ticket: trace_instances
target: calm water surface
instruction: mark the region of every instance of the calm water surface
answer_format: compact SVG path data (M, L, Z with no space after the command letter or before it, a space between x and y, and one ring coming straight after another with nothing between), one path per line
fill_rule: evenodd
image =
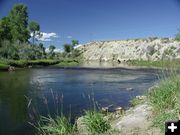
M158 79L157 71L153 70L137 70L115 69L83 69L78 68L70 69L58 69L47 68L43 69L27 69L21 70L14 72L0 72L0 135L34 135L34 128L27 122L35 122L38 115L57 114L61 109L61 104L63 104L63 111L67 116L71 111L72 118L76 118L82 114L84 110L90 107L89 96L94 97L98 103L100 107L109 105L113 104L115 106L121 106L125 108L129 107L129 100L137 95L143 94L148 88L157 83ZM133 88L133 91L127 91L126 88Z

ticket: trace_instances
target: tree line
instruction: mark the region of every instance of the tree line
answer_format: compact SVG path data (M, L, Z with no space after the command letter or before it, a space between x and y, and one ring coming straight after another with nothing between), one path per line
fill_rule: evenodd
M74 47L75 45L79 44L78 40L72 40L72 44L65 44L64 47L64 53L60 54L57 54L53 51L57 48L53 45L49 45L49 51L47 52L45 51L46 49L42 43L40 43L36 42L38 37L40 38L42 36L40 30L40 25L35 21L29 21L28 13L28 9L26 5L22 4L15 4L10 11L8 15L0 19L0 58L3 59L12 59L16 60L25 59L29 60L44 59L55 59L61 57L70 57L74 55L80 55L79 51L75 50Z

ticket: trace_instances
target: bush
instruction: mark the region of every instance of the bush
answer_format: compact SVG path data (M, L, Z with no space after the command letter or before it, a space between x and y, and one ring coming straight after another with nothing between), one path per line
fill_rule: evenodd
M71 52L73 48L72 49L72 45L68 44L64 44L64 50L66 53L70 53Z

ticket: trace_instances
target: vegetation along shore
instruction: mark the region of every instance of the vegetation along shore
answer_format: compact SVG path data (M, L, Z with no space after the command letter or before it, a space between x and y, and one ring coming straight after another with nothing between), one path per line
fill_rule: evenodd
M62 113L54 118L49 115L48 117L41 116L38 122L34 124L29 123L37 129L37 135L115 135L129 135L134 134L143 135L147 133L155 135L164 134L164 122L168 120L175 120L180 119L180 78L176 70L180 68L180 34L177 34L175 38L164 38L152 37L141 39L135 39L107 41L100 41L92 42L82 45L81 46L78 40L73 40L68 44L64 44L62 51L57 52L55 45L51 44L47 47L37 39L42 36L40 24L38 22L29 20L27 6L23 4L15 4L7 16L3 17L0 21L0 70L5 71L13 71L17 68L29 68L42 66L63 67L72 67L79 66L84 62L96 61L100 63L103 62L114 62L118 64L127 64L128 66L151 67L158 67L158 68L174 70L170 75L160 80L159 84L149 89L145 96L138 96L130 102L132 106L129 110L125 110L121 107L117 108L114 112L109 112L107 108L98 108L98 104L93 101L93 107L83 112L85 113L73 123L70 118L65 117ZM129 88L130 92L133 88Z

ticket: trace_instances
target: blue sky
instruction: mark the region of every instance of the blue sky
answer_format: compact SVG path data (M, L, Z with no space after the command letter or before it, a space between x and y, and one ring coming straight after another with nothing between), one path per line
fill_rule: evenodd
M69 42L73 39L78 39L81 43L85 43L90 41L99 40L114 40L134 38L138 38L154 36L165 37L173 37L176 33L178 28L180 28L180 4L179 0L0 0L0 17L6 16L13 5L14 4L20 2L25 4L28 6L29 16L30 20L35 20L40 23L41 27L41 31L44 32L44 36L43 40L47 39L45 43L47 47L50 44L54 44L57 48L61 48L64 43Z

